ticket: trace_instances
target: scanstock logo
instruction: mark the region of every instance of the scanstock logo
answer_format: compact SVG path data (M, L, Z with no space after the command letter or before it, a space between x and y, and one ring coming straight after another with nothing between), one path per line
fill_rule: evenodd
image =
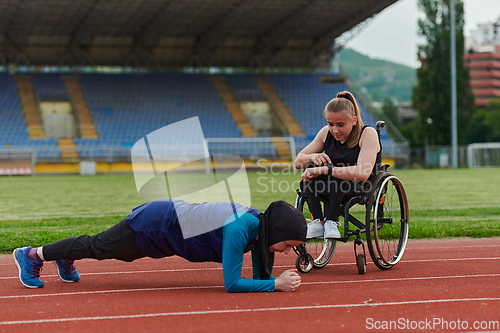
M184 238L196 236L216 229L230 222L239 215L244 213L242 206L251 207L251 198L249 185L244 162L240 156L221 154L210 155L200 122L198 117L192 117L166 126L154 131L137 141L131 149L132 165L137 190L140 197L146 201L159 200L173 200ZM234 218L224 221L214 221L208 216L192 221L180 217L189 215L186 211L186 202L191 203L218 202L226 202L230 210L234 212Z

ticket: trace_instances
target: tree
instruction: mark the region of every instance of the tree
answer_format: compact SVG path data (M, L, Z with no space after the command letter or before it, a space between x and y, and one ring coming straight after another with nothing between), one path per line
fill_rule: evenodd
M423 144L426 138L430 138L431 132L436 144L447 145L451 144L451 72L450 49L450 0L418 0L419 9L424 12L425 18L419 20L419 35L425 38L427 43L418 47L418 56L422 63L421 68L417 69L417 84L413 89L412 104L413 108L419 112L413 128L417 131L414 135L418 145ZM470 119L475 109L473 93L469 83L470 79L469 72L463 61L464 39L463 31L464 23L464 12L462 0L457 0L455 8L456 46L457 53L456 58L457 88L457 115L458 143L465 143Z
M382 106L383 118L386 122L391 122L392 126L386 126L388 132L391 137L395 137L395 131L399 131L401 126L399 120L397 116L398 112L398 108L397 104L395 104L393 100L389 98L385 98ZM393 126L395 127L394 129L391 127Z
M471 120L470 129L468 135L468 142L472 143L485 142L496 142L500 141L500 98L495 98L488 102L485 109L482 109L475 112Z

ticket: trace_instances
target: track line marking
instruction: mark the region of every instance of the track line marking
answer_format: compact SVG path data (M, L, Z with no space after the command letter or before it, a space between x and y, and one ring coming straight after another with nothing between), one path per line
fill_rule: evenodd
M500 244L481 245L477 245L455 246L440 246L438 247L434 246L424 247L411 247L416 245L417 244L412 244L407 246L405 251L412 250L410 251L423 250L444 249L453 249L474 248L479 248L496 247L500 247ZM340 253L353 252L352 250L342 249L338 249L336 248L334 252L335 253ZM427 240L422 240L422 242L426 241Z
M422 250L443 249L451 249L460 248L458 249L467 248L477 248L496 247L500 247L500 244L494 244L490 245L477 245L455 246L448 246L436 247L434 246L422 248L423 247L415 247L407 246L406 251L409 250L415 251L416 250ZM336 249L334 253L343 253L352 252L351 250L343 249ZM0 263L0 266L5 265L12 265L10 264L4 263ZM91 259L83 259L81 260L90 261L94 261ZM5 255L10 257L12 255L10 255L6 253Z
M214 267L210 268L203 268L181 269L168 269L152 270L130 271L121 271L103 272L81 273L82 276L102 275L125 274L134 274L141 273L139 274L150 273L161 273L178 272L201 271L213 271L222 270L222 267ZM500 260L500 257L494 257L486 258L483 257L479 258L452 258L454 259L446 258L426 259L404 260L399 261L402 262L407 263L418 262L423 262L446 261L459 261L482 260ZM336 266L355 265L355 261L347 263L337 263L327 264L327 266ZM12 276L0 277L0 280L13 279L18 279L18 275ZM293 265L278 265L273 268L291 268L296 267ZM44 275L44 277L55 277L59 275L54 274L49 275ZM244 269L252 269L250 265L241 267ZM367 264L374 264L370 262L367 262Z
M135 274L140 273L138 274L149 273L157 273L178 272L201 271L218 270L222 270L222 267L218 267L216 268L211 268L189 269L174 269L152 270L130 271L121 271L103 272L83 273L79 275L83 276L102 275L127 274ZM0 279L15 279L19 276L12 276L10 277L0 277ZM52 274L50 275L43 275L43 277L57 277L57 274ZM248 267L243 266L242 269L251 268L251 266L246 266ZM288 267L290 266L285 266Z
M106 290L89 291L73 292L60 293L46 294L18 295L8 296L0 296L0 299L6 299L29 298L41 297L62 296L87 295L94 294L116 293L127 292L150 291L182 290L189 289L210 289L225 288L221 285L219 286L204 286L182 287L172 287L150 288L124 289Z
M9 321L1 321L0 325L38 324L47 323L56 323L78 321L111 320L116 319L132 319L158 317L175 316L205 315L208 314L223 314L246 313L272 311L308 310L313 309L347 308L364 307L392 306L405 305L443 303L471 302L500 301L500 298L464 298L462 299L441 299L414 301L392 302L365 303L357 304L340 304L318 305L314 305L287 307L263 308L242 309L224 310L193 311L187 312L171 312L146 314L128 315L105 316L85 317L61 318L31 320Z
M426 259L419 259L403 260L399 261L402 262L409 262L407 263L415 262L419 262L438 261L456 261L485 260L496 260L500 259L500 257L492 257L488 258L482 257L478 257L480 258L446 258Z
M40 294L18 295L4 296L0 296L0 299L9 299L30 298L41 297L64 296L84 295L127 292L148 291L184 290L197 289L225 288L223 285L216 285L212 286L172 287L150 288L126 289L102 290L92 291L70 292L62 293ZM304 282L302 285L339 284L358 283L383 282L401 282L411 280L421 280L444 279L469 278L496 277L500 277L500 274L478 274L474 275L439 276L403 278L385 279L369 279L359 280L325 281Z
M409 277L389 279L376 279L354 280L328 281L308 282L300 283L303 285L332 284L356 283L371 282L399 282L411 280L420 280L443 279L469 278L488 277L500 277L500 274L477 274L475 275L466 275L444 276L418 277Z

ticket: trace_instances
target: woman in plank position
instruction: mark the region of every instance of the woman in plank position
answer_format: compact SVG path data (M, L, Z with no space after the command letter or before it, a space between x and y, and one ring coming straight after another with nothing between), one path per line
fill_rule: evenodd
M88 257L99 260L116 259L128 262L144 257L159 258L176 255L193 262L213 261L222 263L225 288L229 292L295 291L301 282L300 276L293 270L287 270L276 278L271 275L275 252L288 253L292 247L297 246L305 240L306 232L306 221L302 213L284 201L272 202L265 212L235 203L224 202L208 203L190 203L177 199L152 201L136 207L128 217L110 228L94 236L85 235L68 238L36 248L27 247L15 249L13 254L21 283L28 288L43 288L44 282L40 280L40 272L44 261L53 261L57 268L59 277L65 282L77 282L80 278L73 261ZM241 271L244 253L252 250L253 279L241 278ZM208 231L185 237L188 229L196 230L200 225Z

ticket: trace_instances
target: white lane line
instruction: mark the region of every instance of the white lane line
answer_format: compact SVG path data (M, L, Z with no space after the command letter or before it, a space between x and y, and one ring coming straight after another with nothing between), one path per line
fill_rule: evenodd
M179 272L202 271L218 270L222 270L222 267L215 268L211 268L189 269L166 269L152 270L130 271L118 271L104 272L82 273L79 275L83 276L102 275L129 274L133 274L156 273ZM19 276L12 276L8 277L0 277L0 280L5 279L17 279ZM57 277L57 274L51 274L49 275L43 275L43 277ZM250 269L252 266L244 266L243 269ZM282 266L285 267L292 267L290 266ZM274 267L279 267L278 265Z
M483 257L479 257L477 258L446 258L424 259L419 259L401 260L400 263L428 262L449 261L462 261L483 260L500 260L500 257L491 257L487 258ZM355 265L354 259L353 262L347 263L330 263L326 265L328 266L336 266L351 265ZM374 264L371 262L367 262L367 264ZM366 260L370 260L369 256ZM277 267L279 266L274 266Z
M500 247L500 244L480 245L476 245L454 246L431 246L433 245L422 247L412 247L418 245L416 244L412 244L407 246L405 251L427 250L442 249L453 249L474 248L479 248L496 247ZM344 245L340 244L341 248L343 249L338 249L336 248L334 253L338 253L353 252L352 250L347 250ZM427 242L426 240L422 240L422 242ZM437 243L440 240L436 240ZM352 244L348 243L348 244L352 246ZM339 246L339 244L336 245Z
M412 251L419 250L423 250L444 249L450 249L477 248L498 247L500 247L500 243L495 245L481 245L459 246L447 246L437 247L433 246L427 247L415 247L407 246L406 251L410 250ZM353 252L353 251L345 249L336 249L334 253L342 253ZM9 266L13 264L7 263L0 263L0 266ZM88 261L92 261L92 259L84 259L82 260ZM7 253L6 256L8 255ZM10 259L10 254L9 257Z
M0 296L0 299L10 299L31 298L42 297L65 296L84 295L127 292L148 291L184 290L197 289L213 289L224 288L223 285L216 285L212 286L198 286L151 288L124 289L106 290L71 292L60 293L40 294L13 295L9 296ZM477 278L500 277L500 274L477 274L473 275L436 276L403 278L385 279L375 279L353 280L329 281L304 282L302 285L312 285L335 284L347 284L351 283L356 284L362 283L385 282L404 282L412 280L422 280L445 279L470 278Z
M417 247L412 247L418 244L415 244L417 243L407 246L406 250L417 250L438 249L447 249L460 248L458 249L467 248L476 248L495 247L500 247L500 244L480 245L475 245L455 246L441 246ZM427 242L424 240L422 240L422 242ZM435 242L439 242L438 240Z
M308 282L300 283L303 285L334 284L355 283L378 282L404 282L414 280L421 280L444 279L451 279L468 278L491 277L500 277L500 274L475 274L473 275L462 275L446 276L412 277L406 277L391 279L376 279L354 280L327 281L312 282Z
M81 273L82 276L103 275L126 274L131 274L158 273L186 272L195 271L217 271L222 270L222 266L219 267L207 268L177 269L166 269L152 270L130 271L121 271L101 272L85 273ZM488 258L481 257L477 258L452 258L454 259L447 258L425 259L405 260L401 260L400 263L427 262L450 261L462 261L485 260L500 260L500 257L490 257ZM355 261L347 263L331 263L326 266L343 266L348 265L350 266L355 265ZM0 277L0 280L13 279L18 279L18 275L12 276ZM277 265L273 268L291 268L296 267L291 265ZM43 277L57 277L56 273L49 275L43 275ZM243 266L242 269L251 269L251 266ZM372 265L374 263L368 262L366 263Z
M479 257L475 258L445 258L427 259L423 259L403 260L399 261L402 262L409 262L407 263L416 262L420 262L439 261L462 261L481 260L499 260L500 258L500 257L487 257L489 258L482 257Z
M90 291L74 292L56 293L50 294L42 294L22 295L4 296L0 296L0 299L7 299L30 298L42 297L61 296L89 295L94 294L119 293L126 292L151 291L179 290L196 289L213 289L224 288L224 286L204 286L182 287L175 287L153 288L147 288L127 289L105 290Z
M496 247L500 247L500 242L499 244L481 245L449 246L439 246L417 247L412 247L416 245L416 244L407 245L406 250L419 250L442 249L452 249L456 248L460 249L465 248L477 248ZM342 247L342 249L338 248L335 251L335 253L342 252L352 252L349 250L343 248L347 246L352 246L352 243L342 243L336 245ZM443 242L438 239L434 240L427 240L419 240L415 243L422 242ZM11 259L11 254L8 253L0 254L0 256L3 255L7 256ZM9 265L11 264L0 263L0 265ZM81 259L83 260L92 261L92 259Z
M8 325L54 323L81 321L110 320L119 319L133 319L157 317L176 316L206 315L209 314L226 314L277 311L303 310L320 309L344 308L367 307L392 306L423 304L448 303L471 302L500 301L500 298L465 298L461 299L440 299L413 301L390 302L343 304L311 305L288 307L260 308L243 309L221 310L194 311L184 312L170 312L129 315L103 316L87 317L59 318L31 320L9 321L1 321L0 325Z

